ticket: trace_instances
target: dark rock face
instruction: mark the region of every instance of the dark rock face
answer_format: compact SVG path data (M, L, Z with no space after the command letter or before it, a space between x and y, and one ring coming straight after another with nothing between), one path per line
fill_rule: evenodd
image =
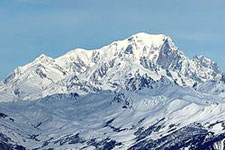
M153 62L146 57L144 56L140 58L140 63L143 67L152 71L157 71L157 65L155 63L151 63Z
M4 118L9 117L5 114L0 112L0 118Z
M3 82L5 84L9 83L9 82L15 78L16 74L15 72L11 73Z
M26 150L26 148L21 145L16 145L12 144L12 140L8 137L5 135L1 133L0 134L0 150Z
M142 75L142 76L138 74L137 75L126 80L125 84L126 86L126 90L134 91L136 90L140 90L144 88L153 88L152 86L155 82L152 78L147 76L148 75Z
M172 49L169 44L168 40L165 40L165 41L161 48L157 62L163 69L166 69L171 67L177 64L180 58L178 53L177 52L177 51L172 50Z
M61 139L54 142L55 144L58 143L61 145L63 145L67 143L68 144L74 144L83 143L86 141L80 137L78 132L77 134L73 135L69 135L62 138Z
M79 97L80 96L76 93L65 94L59 93L61 94L56 94L48 96L47 96L43 99L46 101L48 101L56 99L65 99L66 98L75 99Z
M9 138L3 134L1 132L0 134L0 149L3 150L12 150L13 149L13 145L8 142L10 142L10 138Z
M113 119L111 119L105 123L104 127L108 127L115 119L114 117Z
M225 74L222 74L221 81L223 81L225 84Z
M128 45L128 46L125 51L125 54L133 54L133 46L132 45Z
M114 148L122 145L122 143L118 142L115 140L109 138L103 139L98 139L100 140L94 139L87 140L83 138L78 133L74 135L68 135L56 141L53 141L55 145L56 144L60 144L58 145L62 146L66 144L74 145L79 144L81 144L88 145L81 148L82 149L89 148L87 147L92 146L94 147L98 150L110 150ZM51 143L53 139L49 139L51 140L45 142L43 146L40 148L36 148L38 149L42 149L50 143Z
M98 150L110 150L118 146L120 146L123 144L121 143L116 141L108 138L105 139L98 142L97 143L96 139L91 139L91 140L87 142L89 146L93 146Z
M130 97L126 96L123 92L118 92L120 93L116 93L115 97L114 95L112 102L111 100L111 104L115 103L122 104L122 107L123 109L132 108L132 105L133 101Z
M109 127L110 128L115 132L120 132L125 130L129 130L125 128L116 127L112 125L112 122L116 119L114 118L112 119L111 119L105 123L104 127Z
M13 146L11 144L5 143L1 141L0 142L0 149L3 150L13 150Z
M15 148L15 150L26 150L26 148L20 145L17 145Z
M220 141L225 138L225 134L222 134L218 136L214 136L213 133L210 132L202 128L203 127L199 124L194 124L187 126L175 131L170 134L166 136L164 136L156 140L151 139L147 138L153 131L153 130L156 131L160 127L162 126L155 126L158 124L154 124L156 125L151 126L147 129L143 131L143 129L139 129L138 132L135 132L137 142L131 147L130 146L129 150L150 150L148 149L155 150L170 150L181 149L187 147L191 150L213 150L215 149L213 145L217 142Z
M19 89L15 89L14 92L14 94L19 96L20 94L20 93Z
M142 129L144 128L140 128L134 133L137 137L136 136L136 141L139 141L146 138L148 136L153 132L158 132L162 127L163 129L163 123L164 125L163 120L166 118L163 118L161 119L157 122L149 127L145 130Z
M112 149L117 146L121 145L121 143L117 143L115 140L112 140L104 142L104 146L103 146L102 150L107 150Z

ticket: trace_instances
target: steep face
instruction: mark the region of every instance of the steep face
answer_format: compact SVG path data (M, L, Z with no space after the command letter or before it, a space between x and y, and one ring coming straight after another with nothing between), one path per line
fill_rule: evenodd
M126 89L128 81L135 79L144 80L138 76L155 81L157 81L164 77L173 82L181 86L192 86L197 82L205 82L215 80L219 80L222 76L216 64L210 60L204 57L197 57L190 59L185 56L175 45L170 37L161 34L157 35L153 35L144 33L139 33L123 40L114 42L109 45L96 50L90 50L78 49L71 51L64 55L55 59L42 55L30 63L22 67L17 68L4 82L1 86L0 94L3 95L0 99L4 99L5 95L11 95L12 99L20 99L24 100L41 98L50 94L78 92L80 94L90 93L102 90L115 90ZM138 89L141 87L136 87L133 89ZM143 81L137 81L140 83Z

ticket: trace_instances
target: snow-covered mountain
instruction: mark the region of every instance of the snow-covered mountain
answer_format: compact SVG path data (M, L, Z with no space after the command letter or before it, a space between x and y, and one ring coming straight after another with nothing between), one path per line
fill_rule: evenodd
M171 38L163 34L155 35L143 33L138 33L126 39L114 42L99 49L93 50L75 49L58 58L52 58L43 54L27 65L19 67L4 80L0 84L0 149L92 149L128 149L132 150L153 149L157 150L166 149L224 149L225 135L225 78L215 62L202 56L191 58L186 57L182 51L177 48Z
M161 34L157 35L152 35L144 33L138 33L124 40L114 42L109 45L96 50L91 50L77 49L69 52L61 57L53 59L43 54L32 62L24 66L19 67L4 80L0 88L1 97L0 101L19 100L33 100L55 94L62 93L66 94L75 92L80 95L84 95L102 90L109 90L116 91L122 89L127 89L134 90L139 88L138 85L128 85L129 81L135 82L139 82L141 81L133 81L148 77L154 81L160 80L163 76L171 81L176 83L181 86L192 86L197 83L219 80L223 77L215 62L202 56L197 56L191 59L186 57L183 52L177 48L170 37Z

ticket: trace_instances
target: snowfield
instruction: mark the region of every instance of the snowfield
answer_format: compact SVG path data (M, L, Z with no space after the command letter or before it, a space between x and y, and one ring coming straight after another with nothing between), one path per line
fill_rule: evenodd
M58 58L51 58L43 54L32 62L24 66L19 67L4 80L0 83L0 149L5 150L15 149L20 150L26 149L45 150L75 150L79 149L88 150L94 149L101 150L117 149L126 150L141 150L145 149L154 150L196 149L200 150L207 149L224 150L225 138L225 83L224 76L214 61L202 56L191 58L186 57L183 52L176 47L171 38L165 35L154 35L143 33L138 33L124 40L116 41L105 47L95 50L75 49Z

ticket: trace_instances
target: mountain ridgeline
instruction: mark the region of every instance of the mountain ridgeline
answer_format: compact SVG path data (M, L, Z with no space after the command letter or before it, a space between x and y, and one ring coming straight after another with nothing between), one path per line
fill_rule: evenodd
M53 59L43 54L32 62L24 66L19 67L4 80L1 85L1 97L0 101L21 100L33 100L60 93L68 94L76 92L80 95L84 95L98 91L107 90L117 91L123 89L129 89L133 90L141 88L143 87L139 87L143 79L155 81L159 81L161 78L165 78L172 82L174 82L180 86L188 86L190 87L199 83L211 81L218 81L222 80L222 75L216 63L202 56L197 56L193 58L187 58L182 51L177 48L170 37L161 34L157 35L152 35L144 33L138 33L124 40L116 41L109 45L96 50L91 50L77 49L69 52L61 57ZM134 81L135 79L136 85L130 85L129 83Z

